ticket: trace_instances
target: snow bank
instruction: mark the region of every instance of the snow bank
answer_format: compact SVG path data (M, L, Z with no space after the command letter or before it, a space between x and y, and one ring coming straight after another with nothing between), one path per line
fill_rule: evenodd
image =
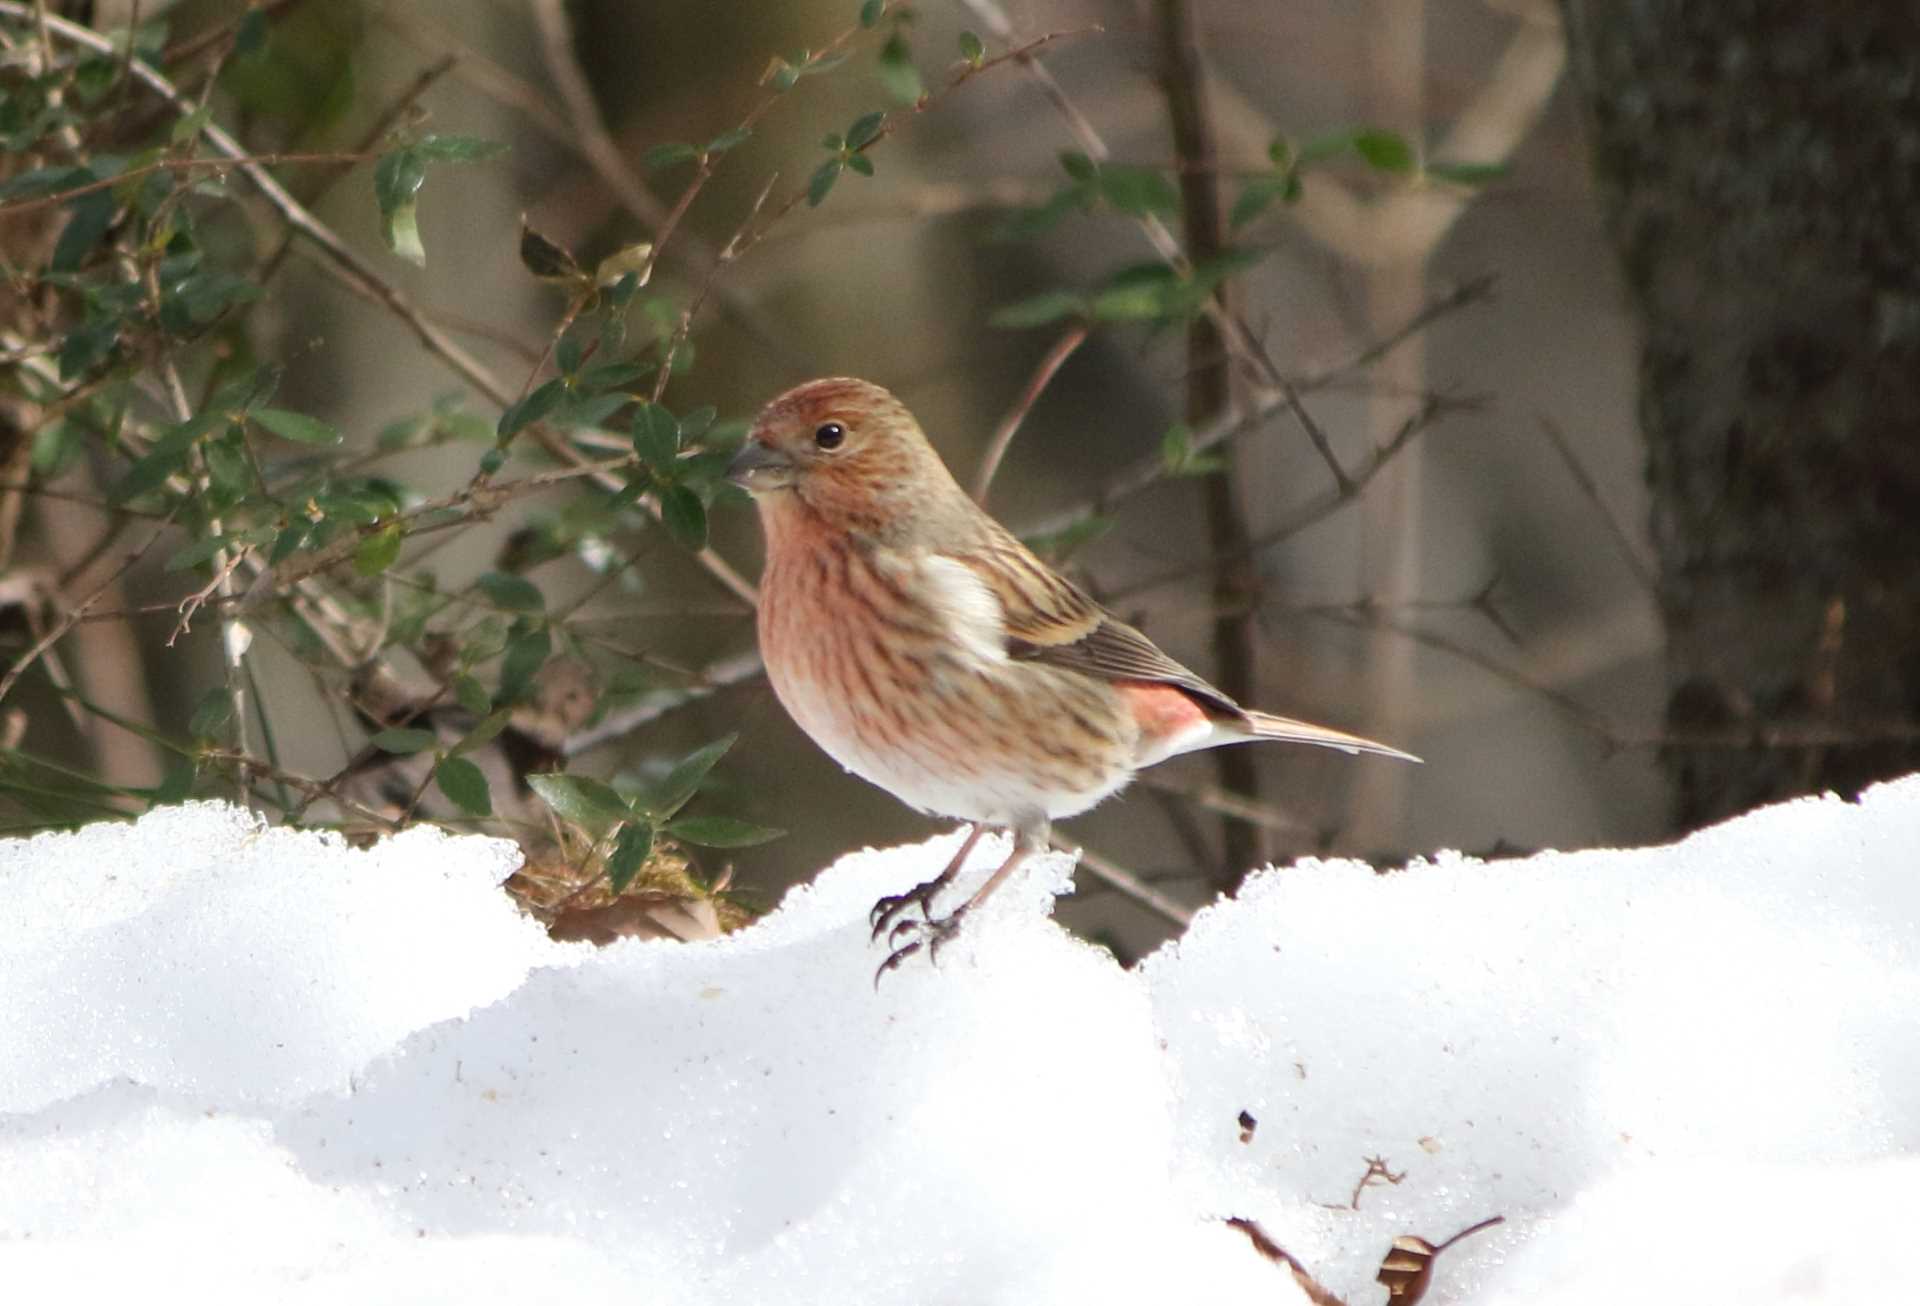
M751 929L708 944L630 941L602 951L551 943L496 890L515 858L506 844L418 830L361 853L321 835L266 831L232 808L202 803L0 850L0 1283L74 1301L147 1292L161 1268L205 1302L1258 1302L1304 1301L1292 1279L1223 1218L1246 1217L1355 1306L1385 1299L1372 1276L1396 1234L1441 1239L1492 1214L1507 1219L1441 1254L1429 1302L1893 1301L1920 1156L1920 778L1863 797L1784 804L1665 848L1484 863L1453 857L1385 876L1353 864L1308 864L1260 876L1131 974L1045 917L1068 869L1056 858L997 896L934 968L912 963L873 991L867 906L944 865L956 839L845 858ZM970 868L977 879L1004 853L987 842Z

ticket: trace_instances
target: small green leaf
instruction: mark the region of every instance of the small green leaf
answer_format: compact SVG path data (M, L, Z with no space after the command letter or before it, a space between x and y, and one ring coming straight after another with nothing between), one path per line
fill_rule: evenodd
M375 166L374 177L377 204L383 221L383 237L390 250L399 256L424 267L425 253L420 240L417 223L416 198L426 176L426 162L414 148L406 147L384 154Z
M498 572L489 572L479 577L474 584L496 606L506 611L536 613L544 611L544 597L538 587L521 576Z
M756 825L739 819L723 816L692 816L678 819L665 826L665 833L685 842L706 847L725 848L747 847L771 841L784 835L784 830Z
M1178 193L1172 183L1158 170L1141 166L1108 164L1100 167L1098 175L1099 190L1103 198L1116 209L1131 216L1164 215L1172 213L1179 203Z
M289 410L274 408L260 408L249 414L255 422L284 439L311 445L334 445L342 442L344 436L336 427L309 416Z
M610 888L616 894L623 893L643 868L651 852L654 832L646 822L634 821L622 828L606 861L606 867Z
M1097 166L1087 154L1079 151L1062 151L1058 157L1061 167L1073 180L1083 183L1090 183L1096 180L1099 170Z
M485 715L450 751L456 755L469 753L488 744L512 722L513 708L499 708Z
M205 563L213 558L223 550L235 547L234 537L221 535L208 537L193 541L170 556L163 569L169 573L184 570Z
M1288 174L1269 174L1251 178L1245 182L1230 212L1229 227L1236 229L1251 221L1267 209L1275 199L1287 194L1295 175Z
M496 157L506 152L509 148L505 143L478 137L461 135L431 134L422 138L411 147L423 160L433 162L472 162Z
M521 701L551 653L551 635L545 623L533 624L522 618L515 622L509 633L501 664L499 689L495 697L495 706L504 706Z
M642 154L642 165L649 170L658 170L698 159L700 151L694 146L684 142L666 142L651 147Z
M633 814L627 801L607 785L591 778L560 773L528 775L527 783L550 809L562 819L587 831L597 838L617 823L631 819Z
M497 436L503 440L510 438L521 430L544 417L560 404L567 394L567 386L562 378L554 378L536 388L524 398L510 406L503 412L496 429Z
M114 486L109 495L110 502L120 503L161 485L174 471L183 466L194 443L226 418L226 414L210 406L185 422L172 426L150 446L149 452L134 463L124 478Z
M875 174L875 166L871 158L865 154L852 154L846 160L847 167L858 174L870 177Z
M987 320L991 326L1008 329L1024 329L1043 325L1084 314L1087 306L1083 298L1074 292L1055 289L1002 307L991 314Z
M1414 150L1404 137L1392 132L1378 129L1367 129L1354 134L1353 147L1363 160L1377 170L1395 174L1405 174L1413 171L1416 163Z
M897 29L882 47L878 57L878 74L883 85L890 95L901 104L913 104L918 102L924 92L924 84L912 59L910 50L903 34Z
M279 532L274 541L268 557L268 566L276 566L304 546L312 530L311 523L297 522L286 527Z
M663 487L658 493L662 520L677 544L691 552L697 552L707 547L708 525L705 506L699 496L685 486L676 484Z
M681 446L681 427L671 412L661 405L644 401L636 409L631 428L632 445L636 454L647 467L658 473L670 469L677 457Z
M151 806L158 807L182 802L190 795L198 773L197 758L189 756L176 756L169 760L164 776L152 794Z
M1457 185L1473 187L1480 186L1505 177L1510 171L1509 165L1503 162L1485 163L1455 162L1430 163L1424 168L1425 175L1433 179Z
M405 536L405 530L397 521L364 538L356 549L352 565L357 574L368 577L378 575L389 569L398 559Z
M861 27L870 29L875 26L883 15L885 8L886 0L863 0L859 13L859 20Z
M774 70L770 78L771 84L777 92L784 92L791 89L797 82L801 75L800 70L783 61Z
M212 104L208 102L202 104L191 113L184 116L175 122L169 133L169 143L176 147L181 147L190 144L206 126L211 117Z
M847 149L857 151L880 137L887 116L882 110L863 115L849 127L845 143Z
M1063 562L1080 549L1108 533L1116 523L1111 516L1093 515L1076 520L1056 531L1024 536L1022 541L1043 557L1055 563Z
M816 207L827 197L842 170L843 164L841 158L835 157L825 161L813 173L807 189L807 201L809 206Z
M697 791L700 785L718 762L737 741L738 734L729 734L696 750L674 766L660 786L657 793L646 806L649 815L658 820L670 819Z
M742 126L731 129L710 140L704 148L708 155L719 155L731 150L750 139L753 133L751 128Z
M382 729L368 740L372 746L386 753L397 755L412 755L434 747L437 742L437 735L431 730L406 727Z
M466 673L454 677L453 688L456 700L465 710L477 716L486 716L492 709L491 696L476 678Z
M435 773L435 781L442 794L465 812L478 817L492 816L492 807L488 785L485 775L475 763L463 757L447 757L440 762Z
M691 411L680 419L680 435L683 443L697 440L708 431L717 416L717 409L711 405L704 405Z
M959 48L962 58L970 64L977 67L984 60L985 48L982 40L974 31L963 29L958 38Z

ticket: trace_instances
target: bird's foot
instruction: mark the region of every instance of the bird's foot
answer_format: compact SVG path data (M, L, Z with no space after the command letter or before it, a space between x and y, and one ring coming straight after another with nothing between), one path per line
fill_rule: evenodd
M924 920L908 919L900 921L888 931L888 943L893 949L876 970L874 980L876 989L883 976L897 969L911 957L923 951L927 954L929 962L937 964L938 955L956 935L970 907L969 903L942 917L929 916Z
M920 922L899 919L907 909L917 904L928 922L933 920L932 899L952 882L957 868L951 867L940 875L903 893L880 898L870 911L871 939L877 941L883 933L888 935L890 943L903 927L917 928Z

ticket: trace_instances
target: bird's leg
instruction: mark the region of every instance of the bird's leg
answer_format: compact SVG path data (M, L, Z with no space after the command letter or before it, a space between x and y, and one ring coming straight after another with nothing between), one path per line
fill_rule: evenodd
M877 941L881 934L897 928L894 921L911 905L918 904L926 918L932 919L931 900L951 883L986 830L986 826L977 822L972 824L970 833L944 870L937 876L902 894L885 896L877 901L870 912L871 937ZM899 922L903 927L911 922Z
M1015 845L1007 859L967 901L946 916L928 919L923 922L903 921L889 932L889 943L895 942L902 934L911 933L916 936L895 949L875 972L875 985L888 972L896 969L910 957L925 948L931 961L937 960L938 953L957 934L963 919L983 902L1029 858L1049 846L1049 823L1043 815L1021 821L1014 827Z

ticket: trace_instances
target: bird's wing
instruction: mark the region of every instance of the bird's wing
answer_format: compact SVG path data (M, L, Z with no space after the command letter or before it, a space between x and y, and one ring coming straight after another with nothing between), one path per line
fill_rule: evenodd
M1103 680L1160 683L1179 688L1207 707L1238 717L1244 713L1231 698L1167 655L1141 632L1115 617L1084 592L1046 565L1013 537L999 532L968 551L951 555L980 578L999 602L1007 641L1007 656L1064 668Z

